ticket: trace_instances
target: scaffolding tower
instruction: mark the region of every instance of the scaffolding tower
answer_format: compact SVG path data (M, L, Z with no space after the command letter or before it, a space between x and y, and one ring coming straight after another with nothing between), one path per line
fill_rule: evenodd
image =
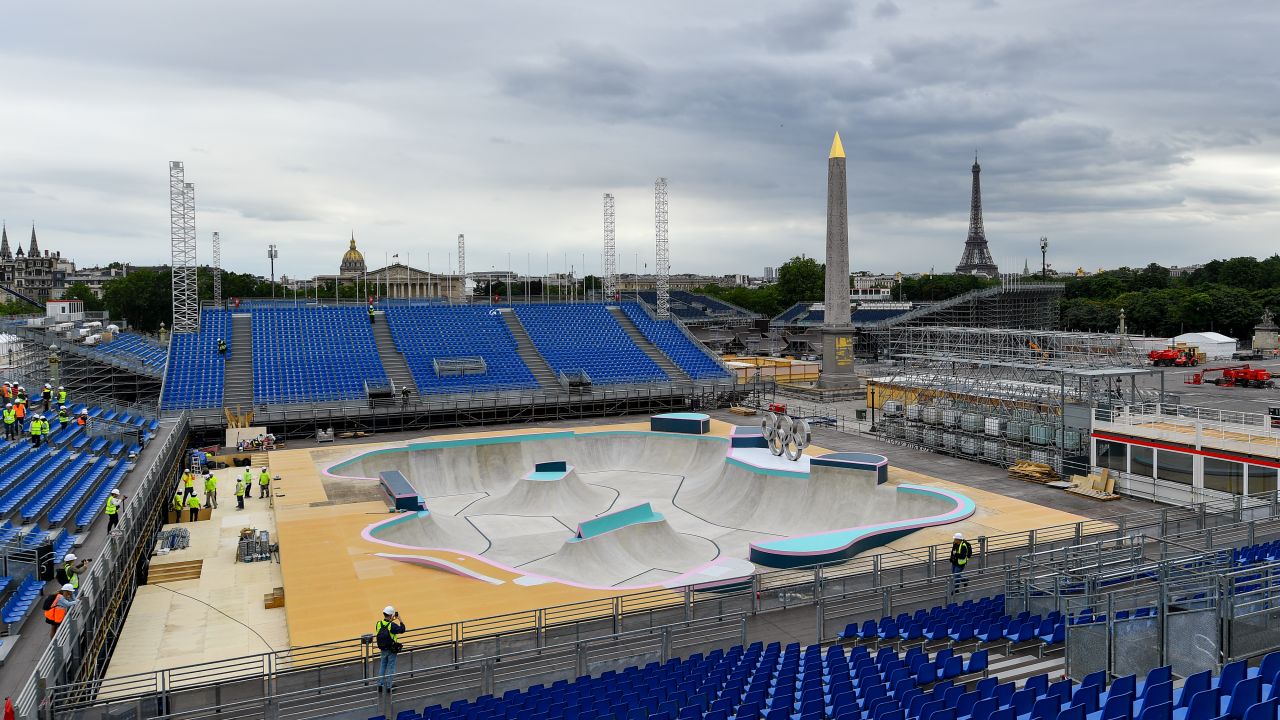
M222 271L220 265L220 233L217 231L213 231L212 237L213 303L216 308L222 308Z
M183 162L171 161L170 166L171 247L172 333L194 332L198 330L199 318L196 272L197 261L194 208L194 186L185 182Z
M464 234L459 234L457 240L457 255L458 259L457 272L462 278L464 293L465 294L466 269L465 254L465 239Z
M612 302L618 300L616 270L615 202L614 197L611 193L603 193L603 258L604 290L606 302Z
M670 274L668 228L668 212L667 179L659 176L655 183L655 268L656 274L657 316L662 319L670 318L669 295L669 280Z

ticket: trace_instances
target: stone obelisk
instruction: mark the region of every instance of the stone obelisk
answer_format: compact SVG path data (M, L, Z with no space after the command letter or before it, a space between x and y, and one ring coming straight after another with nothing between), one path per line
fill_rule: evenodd
M851 321L849 252L846 171L846 159L840 136L836 132L830 150L828 164L825 289L825 312L822 330L823 345L822 368L819 385L825 388L852 387L856 381L854 370L854 331Z

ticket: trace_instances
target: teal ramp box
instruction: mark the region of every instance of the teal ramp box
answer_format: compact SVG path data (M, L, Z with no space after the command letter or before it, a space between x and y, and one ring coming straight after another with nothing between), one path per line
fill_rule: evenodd
M660 522L664 520L664 516L652 510L651 505L647 502L639 505L581 522L576 530L575 537L570 538L569 542L578 542L635 524L655 522Z
M701 435L710 433L710 419L708 415L700 413L669 413L651 416L650 430L654 432L663 432Z
M383 471L379 473L381 483L393 500L395 509L405 511L419 511L424 509L424 501L400 471Z

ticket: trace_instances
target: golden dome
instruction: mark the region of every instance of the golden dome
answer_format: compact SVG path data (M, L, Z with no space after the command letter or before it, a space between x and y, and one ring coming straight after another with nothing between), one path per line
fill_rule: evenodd
M344 275L351 275L363 273L367 270L364 258L362 254L356 247L356 242L352 234L348 251L343 256L340 267L340 273Z

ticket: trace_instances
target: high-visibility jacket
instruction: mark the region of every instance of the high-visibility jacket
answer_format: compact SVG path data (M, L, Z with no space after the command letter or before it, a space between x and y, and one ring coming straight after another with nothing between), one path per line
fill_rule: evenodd
M55 625L60 624L65 618L67 612L66 608L60 606L56 598L52 606L44 612L45 618Z
M118 504L114 495L109 495L107 499L105 513L108 515L114 515L118 513Z
M246 469L243 475L242 479L246 486L251 486L253 481L251 471L248 469Z
M217 481L216 476L210 475L205 479L204 488L206 492L215 492L217 487Z
M243 479L238 479L236 486L236 497L244 497L246 490L246 485Z
M66 405L67 403L68 393L64 390L58 391L58 399L57 401L59 405Z
M72 585L73 589L78 589L78 575L75 570L73 563L64 561L64 564L62 570L65 575L67 583Z
M17 419L15 411L11 408L3 410L3 422L7 425L11 425L15 423Z
M266 471L262 471L259 476L259 484L263 486L268 485L270 481L270 474Z
M26 407L24 403L15 403L14 410L17 421L21 422L25 420L26 414Z
M972 555L972 548L968 541L963 541L953 544L950 557L951 563L956 566L961 567L967 564Z
M201 503L200 499L193 494L187 498L187 507L190 509L198 509L201 507Z
M87 421L87 417L83 415L79 415L76 420L77 425L82 426L86 425Z
M39 419L33 419L29 426L29 432L32 437L36 437L41 435L43 431L43 425Z
M184 472L182 479L184 486L188 489L193 489L194 483L194 477L192 473L188 472Z
M58 415L58 420L60 424L64 425L69 424L70 420L70 416L65 412L60 411Z
M0 386L0 391L2 391L3 397L7 400L13 398L13 391L11 386L6 385L4 386Z
M383 619L378 621L375 625L375 639L380 650L391 652L398 641L398 634L404 632L404 624Z
M175 494L173 501L173 509L180 512L183 507L183 493L180 491Z
M41 394L42 400L48 401L52 401L53 393L52 389L44 389Z

